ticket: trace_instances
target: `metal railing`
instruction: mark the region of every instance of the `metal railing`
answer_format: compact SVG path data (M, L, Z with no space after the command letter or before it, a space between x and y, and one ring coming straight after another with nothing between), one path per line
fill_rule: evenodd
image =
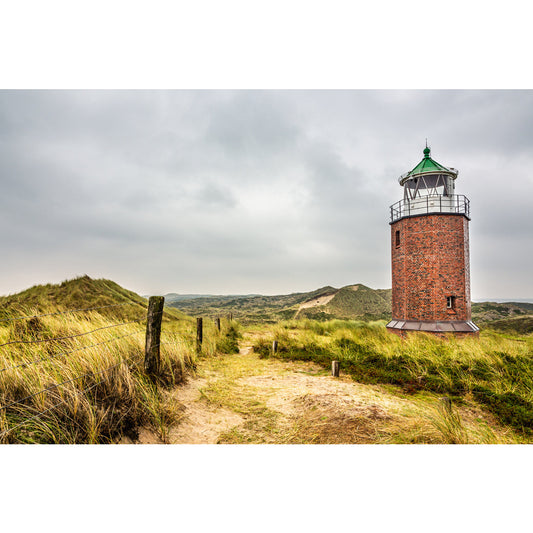
M390 221L391 223L404 217L435 213L462 214L470 218L470 201L465 195L427 195L408 200L404 199L397 202L390 207Z

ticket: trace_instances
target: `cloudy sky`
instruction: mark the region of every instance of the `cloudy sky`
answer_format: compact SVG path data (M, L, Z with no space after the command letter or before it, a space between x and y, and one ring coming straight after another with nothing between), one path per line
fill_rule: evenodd
M0 212L2 248L0 294L14 293L37 283L58 282L81 274L109 278L141 294L176 292L277 294L358 283L375 288L390 288L389 206L403 196L396 178L420 162L426 137L437 162L460 169L455 191L471 198L471 224L472 298L532 298L531 266L533 258L532 216L533 194L533 91L59 91L5 91L0 91Z

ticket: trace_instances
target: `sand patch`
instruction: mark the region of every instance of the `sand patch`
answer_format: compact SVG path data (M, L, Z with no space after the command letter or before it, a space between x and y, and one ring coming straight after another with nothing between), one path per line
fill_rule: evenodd
M177 389L173 395L175 400L180 403L183 413L178 425L169 431L169 444L217 444L220 434L242 423L244 418L231 410L211 405L202 395L202 389L209 383L205 378L191 379L187 384Z
M318 307L319 306L323 306L330 302L334 297L336 293L335 293L328 295L319 297L300 304L298 311L302 310L302 309Z

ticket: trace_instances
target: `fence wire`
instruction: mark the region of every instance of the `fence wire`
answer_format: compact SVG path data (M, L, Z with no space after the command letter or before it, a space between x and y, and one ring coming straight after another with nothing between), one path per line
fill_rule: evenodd
M97 372L88 372L79 376L58 383L0 407L0 413L5 417L8 409L16 405L24 406L24 402L43 394L83 379L89 376L97 376L105 373L109 373L112 369L129 362L139 356L132 356ZM38 344L83 337L99 331L139 323L165 313L165 309L156 313L149 313L148 317L143 317L132 321L103 326L87 332L65 336L44 339L22 340L14 340L0 344L0 348L16 344ZM10 370L25 367L63 357L73 353L116 342L122 339L143 333L142 331L131 333L89 345L54 354L49 357L36 359L0 369L0 373ZM74 313L128 305L142 305L135 302L130 302L122 304L117 304L79 309L74 309L61 312L1 319L0 322L6 322ZM0 433L1 439L11 432L35 419L39 418L61 405L62 401L53 406L30 417L15 426ZM84 394L99 385L109 380L109 376L78 392ZM164 344L174 344L172 343L161 343L158 347Z
M17 340L9 341L0 345L0 347L16 344L35 344L54 341L63 340L85 336L98 331L132 324L141 322L146 320L146 316L132 321L115 324L94 329L88 332L81 333L67 336L59 337L55 337L46 339L24 340Z
M29 319L68 314L72 313L89 311L102 309L115 307L119 307L129 305L143 305L138 302L126 302L128 303L117 304L113 304L102 306L92 307L88 308L67 310L66 311L50 313L35 315L31 315L25 316L0 319L0 322L8 322Z
M20 364L7 367L0 369L0 373L5 371L12 370L19 368L26 367L42 362L50 361L50 360L77 352L86 350L98 346L112 343L121 339L144 333L143 331L136 332L121 336L112 338L98 343L81 347L71 350L59 353L46 358L40 358L30 361L25 362Z
M62 401L43 411L42 411L18 424L0 433L0 439L6 436L13 431L33 420L42 416L60 406L63 402ZM124 363L128 363L137 356L133 356L125 360L121 360L119 363L110 366L98 372L91 372L78 377L78 378L64 382L55 386L56 387L60 385L75 381L89 375L95 376L101 374L119 366ZM79 392L80 395L85 393L99 385L108 381L109 377L89 386ZM7 406L1 407L0 411L5 409L17 403L24 401L26 399L15 402L13 402ZM39 392L41 393L54 388L52 387ZM38 395L37 393L25 399Z

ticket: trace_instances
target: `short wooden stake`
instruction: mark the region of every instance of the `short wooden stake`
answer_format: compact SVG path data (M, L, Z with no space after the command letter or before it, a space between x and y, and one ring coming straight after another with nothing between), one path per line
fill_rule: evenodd
M278 349L278 341L276 340L274 340L272 344L272 352L273 354L277 353Z
M201 352L203 339L203 320L200 316L197 319L197 327L196 346L196 350L198 353Z
M340 362L338 361L332 361L332 376L335 377L339 377L340 366Z
M221 322L220 317L218 317L215 319L215 323L216 327L220 333L221 327Z
M160 296L153 296L149 298L147 316L146 338L145 351L145 359L144 363L147 374L152 375L157 375L159 371L160 361L160 347L161 327L164 304L164 297Z

